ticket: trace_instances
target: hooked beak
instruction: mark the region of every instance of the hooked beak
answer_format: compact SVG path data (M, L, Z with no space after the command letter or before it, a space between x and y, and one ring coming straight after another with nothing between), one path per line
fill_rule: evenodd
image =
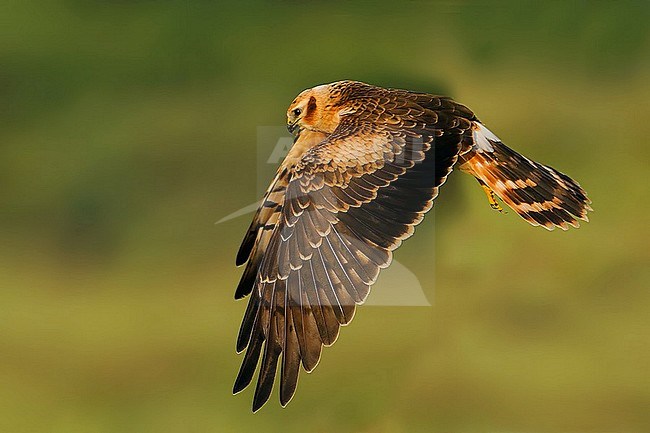
M294 121L293 123L287 123L287 128L290 133L293 133L297 127L297 122Z

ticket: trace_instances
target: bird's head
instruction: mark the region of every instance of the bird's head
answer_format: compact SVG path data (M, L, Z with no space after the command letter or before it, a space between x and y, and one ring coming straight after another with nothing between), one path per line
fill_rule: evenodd
M340 103L340 92L333 90L339 82L314 87L301 92L293 101L290 105L287 111L287 128L292 133L297 130L307 129L307 130L329 134L335 130L339 122L339 115L343 108Z

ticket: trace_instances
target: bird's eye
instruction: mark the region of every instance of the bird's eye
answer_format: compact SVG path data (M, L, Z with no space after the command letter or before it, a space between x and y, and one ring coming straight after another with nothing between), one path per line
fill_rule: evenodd
M299 116L302 112L303 111L299 108L297 108L293 110L293 114L296 116Z

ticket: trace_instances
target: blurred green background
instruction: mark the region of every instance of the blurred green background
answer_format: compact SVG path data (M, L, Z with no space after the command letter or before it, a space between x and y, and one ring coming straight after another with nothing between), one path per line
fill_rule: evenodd
M219 432L223 431L344 432L650 432L650 296L648 194L650 91L650 2L387 2L383 3L140 1L91 2L78 0L27 2L4 0L0 12L0 432ZM233 260L250 214L215 226L214 221L257 200L256 127L283 124L286 106L303 88L345 78L450 95L468 105L509 145L578 179L593 199L592 221L578 230L549 232L528 225L511 212L504 216L491 210L480 188L469 176L454 174L442 190L437 207L395 257L416 274L434 307L363 307L312 375L302 374L296 397L286 409L280 409L275 392L270 403L255 415L250 413L252 390L233 397L230 390L241 360L233 346L245 303L232 300L240 272Z

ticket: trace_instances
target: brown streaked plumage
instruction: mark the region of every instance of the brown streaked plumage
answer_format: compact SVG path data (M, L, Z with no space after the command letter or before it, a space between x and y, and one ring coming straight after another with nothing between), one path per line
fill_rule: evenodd
M246 351L234 388L235 394L249 385L259 364L259 372L252 410L257 411L269 398L280 362L280 402L284 407L294 394L301 365L309 373L319 362L322 347L335 343L340 327L352 321L356 305L363 303L382 269L390 264L393 251L414 232L414 228L432 206L440 188L455 165L476 177L491 198L493 193L530 223L548 228L578 226L577 219L586 220L590 201L577 183L562 173L526 158L507 147L481 123L469 109L447 97L377 87L355 81L341 81L305 90L291 104L287 113L288 128L296 134L293 147L279 168L247 232L237 255L237 265L247 264L234 297L250 296L237 341L237 352ZM493 207L500 208L492 198Z

